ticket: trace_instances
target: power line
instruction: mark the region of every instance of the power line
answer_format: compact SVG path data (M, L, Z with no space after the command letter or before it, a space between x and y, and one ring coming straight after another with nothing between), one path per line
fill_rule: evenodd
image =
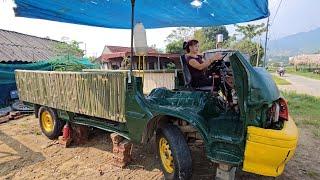
M271 22L270 24L270 16L268 17L267 22L267 27L265 41L265 49L264 60L263 65L265 68L266 64L267 51L268 35L270 26L273 24L277 15L282 3L282 0L280 0L279 4L278 5L277 9L272 21Z
M282 0L280 0L280 2L278 6L275 14L273 18L273 20L272 20L270 25L274 23L272 22L274 22L280 8L282 3Z
M268 16L267 25L266 33L265 42L265 47L264 51L265 49L264 56L263 67L267 66L266 65L267 50L268 35L269 29L270 24L269 21L270 20Z

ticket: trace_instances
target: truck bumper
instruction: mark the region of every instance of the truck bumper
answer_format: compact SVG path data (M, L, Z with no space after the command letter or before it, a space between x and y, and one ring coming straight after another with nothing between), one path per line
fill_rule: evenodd
M244 158L243 166L243 170L249 172L266 176L271 176L275 177L280 175L283 171L286 163L290 160L294 153L297 145L298 135L298 130L292 118L290 116L288 121L285 121L283 129L279 130L265 129L257 127L248 127L246 144Z

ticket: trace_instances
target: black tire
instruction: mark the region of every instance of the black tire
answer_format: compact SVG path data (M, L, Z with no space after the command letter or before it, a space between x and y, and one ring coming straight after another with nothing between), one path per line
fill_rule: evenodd
M156 144L157 154L159 158L162 170L166 179L170 180L174 180L179 179L179 180L190 179L192 175L192 162L190 150L184 137L182 133L178 127L174 125L170 124L167 124L157 129L156 138ZM163 138L164 138L169 146L169 149L173 158L173 163L172 160L169 168L169 172L166 168L164 164L166 164L162 157L161 156L160 152L161 146L160 144L164 141ZM173 173L171 170L170 172L170 167L173 167ZM161 154L164 155L164 153Z
M40 107L38 115L39 119L39 124L42 131L49 139L54 140L52 139L57 139L62 133L62 129L64 124L63 121L59 120L57 114L53 109L47 107L41 106L43 107ZM48 118L50 119L51 117L51 120L48 120Z

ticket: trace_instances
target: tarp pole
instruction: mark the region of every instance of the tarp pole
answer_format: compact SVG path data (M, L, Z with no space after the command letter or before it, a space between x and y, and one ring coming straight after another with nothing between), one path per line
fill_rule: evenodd
M158 60L157 58L158 64L157 62L158 68L159 71L160 69L160 55L158 55Z
M270 25L269 20L270 20L268 16L267 23L267 28L266 26L267 29L266 30L265 43L264 56L263 67L266 67L266 63L267 53L267 47L268 39L269 25Z
M135 0L131 0L131 52L130 65L129 78L128 82L129 80L129 83L131 83L132 67L133 60L134 56L133 40L134 32L134 12Z

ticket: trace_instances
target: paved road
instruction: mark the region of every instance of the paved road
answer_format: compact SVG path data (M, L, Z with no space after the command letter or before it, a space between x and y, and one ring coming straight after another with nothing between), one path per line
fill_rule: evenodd
M292 84L290 85L282 85L278 87L282 90L292 91L296 91L298 93L311 95L320 97L320 80L316 80L314 79L308 78L301 76L290 74L286 74L283 78L290 82Z

